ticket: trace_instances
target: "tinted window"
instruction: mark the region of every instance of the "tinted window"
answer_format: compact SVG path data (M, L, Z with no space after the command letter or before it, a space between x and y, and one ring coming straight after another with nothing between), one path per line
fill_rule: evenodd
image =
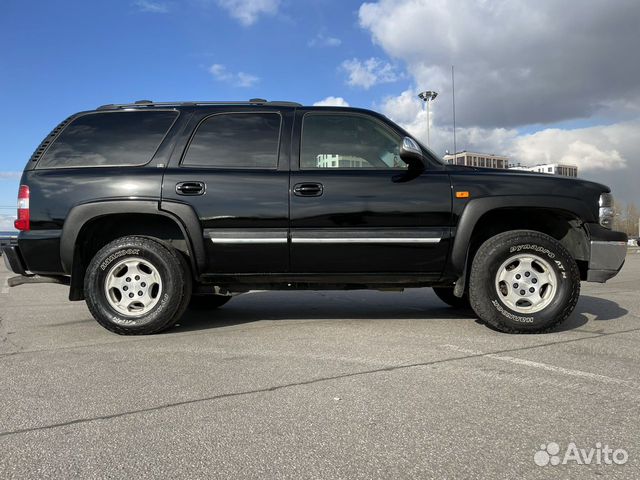
M160 111L149 111L147 112L109 112L83 115L75 119L65 128L38 163L38 168L74 167L78 166L137 165L145 164L151 159L176 117L178 112Z
M308 114L304 117L301 150L301 169L335 168L402 169L408 167L399 157L401 138L379 122L363 116L338 114Z
M277 164L281 117L276 113L234 113L215 115L207 118L197 129L183 160L183 165L232 168L236 167L275 168Z

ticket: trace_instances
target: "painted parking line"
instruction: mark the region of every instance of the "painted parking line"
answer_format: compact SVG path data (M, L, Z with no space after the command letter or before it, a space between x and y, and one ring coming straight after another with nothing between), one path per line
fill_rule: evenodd
M640 384L632 381L617 378L574 369L570 369L548 364L500 354L486 353L449 344L443 344L441 347L470 355L489 358L517 365L529 367L565 375L589 379L597 382L611 385L622 386L634 389L640 389Z

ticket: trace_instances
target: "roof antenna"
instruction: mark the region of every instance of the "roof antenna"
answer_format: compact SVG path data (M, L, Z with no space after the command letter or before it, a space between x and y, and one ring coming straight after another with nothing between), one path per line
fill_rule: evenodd
M457 152L456 135L456 121L455 98L455 88L454 71L454 67L452 64L451 68L452 86L452 97L453 119L453 144L454 148L453 150L454 156Z

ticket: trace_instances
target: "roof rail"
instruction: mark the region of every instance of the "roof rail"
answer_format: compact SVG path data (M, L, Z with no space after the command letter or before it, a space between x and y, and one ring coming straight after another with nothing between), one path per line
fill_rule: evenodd
M117 104L108 104L98 107L97 110L106 110L145 106L196 106L219 105L261 105L272 106L295 107L302 107L302 104L296 102L282 101L268 101L264 99L254 98L247 101L204 101L170 102L156 102L149 100L138 100L133 103Z

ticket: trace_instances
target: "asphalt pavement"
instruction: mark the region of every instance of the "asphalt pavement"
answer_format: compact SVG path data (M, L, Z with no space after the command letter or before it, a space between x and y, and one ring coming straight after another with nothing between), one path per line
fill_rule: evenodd
M620 275L604 285L583 283L581 300L569 320L552 333L541 335L506 335L487 328L470 312L457 311L442 304L428 288L397 293L366 291L338 292L254 292L236 297L218 311L187 313L177 326L164 334L142 337L121 337L106 331L93 320L83 302L67 302L67 287L47 284L6 287L7 270L0 266L0 478L258 478L601 478L640 478L640 254L632 250Z

